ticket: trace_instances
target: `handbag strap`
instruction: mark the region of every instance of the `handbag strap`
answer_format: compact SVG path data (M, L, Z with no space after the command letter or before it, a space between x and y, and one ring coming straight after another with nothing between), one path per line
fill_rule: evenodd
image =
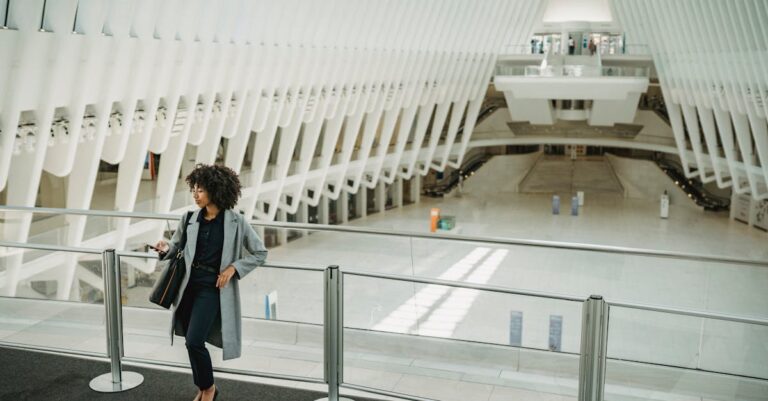
M181 241L179 248L180 250L184 250L187 240L187 226L189 225L189 221L193 212L189 211L187 214L184 224L183 229Z

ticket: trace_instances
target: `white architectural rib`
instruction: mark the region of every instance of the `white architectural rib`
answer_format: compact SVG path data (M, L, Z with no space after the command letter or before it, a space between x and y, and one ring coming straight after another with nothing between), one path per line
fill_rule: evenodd
M765 6L752 1L739 2L701 1L686 0L673 2L654 0L637 1L615 0L615 8L628 34L650 44L680 156L687 177L699 175L704 182L715 180L722 187L732 185L737 193L750 192L755 199L768 198L768 135L765 128L765 91L767 86L766 69L762 62L766 56L758 44L765 36L765 27L757 21L765 17ZM694 163L687 157L688 139L692 150ZM724 160L720 155L719 143L723 146ZM712 37L710 41L701 41L701 37ZM670 42L669 37L681 38ZM738 171L747 172L741 176ZM712 36L713 30L719 34Z
M400 34L394 41L392 48L403 47L394 53L398 56L397 70L386 84L385 94L388 98L384 107L386 111L384 122L379 138L376 155L379 159L378 163L373 164L370 169L371 173L371 179L362 178L364 186L368 188L374 188L379 180L385 155L388 149L399 118L403 115L402 107L406 100L407 95L406 90L408 67L413 65L412 61L418 59L412 49L407 45L409 37L413 35L413 31L418 25L414 1L405 11L405 16L397 19L403 23L397 29ZM400 124L411 126L413 113L408 113L404 119L400 119ZM404 143L407 138L399 138L398 145ZM403 134L404 129L400 129L398 133ZM402 147L398 146L398 150L402 151Z
M289 125L281 129L278 147L277 160L273 177L277 184L277 190L273 192L271 199L267 198L262 200L267 202L270 206L267 216L270 220L274 220L279 206L286 177L289 175L295 149L299 139L299 135L302 127L302 116L300 112L295 111L290 113L292 120ZM298 99L293 99L289 108L304 108L297 106Z
M364 122L362 130L359 131L358 138L359 145L355 146L358 159L364 165L370 156L370 152L378 131L386 100L386 92L379 89L387 83L382 80L362 82L362 90L367 90L365 106L362 112ZM363 173L362 169L354 171L347 167L347 172L337 177L338 185L343 189L350 192L356 192L359 187ZM372 50L370 59L377 65L377 76L383 76L382 66L386 65L384 60L375 60L380 55L378 51ZM351 152L349 157L345 158L345 165L349 168L351 160ZM351 179L352 184L348 184L347 178Z
M705 108L705 106L695 106L686 104L682 104L681 107L688 134L694 154L696 165L699 166L698 173L699 177L704 184L715 180L715 175L708 175L705 169L701 167L704 165L704 157L706 156L701 145L701 133L699 129L700 120L698 119L697 108Z
M742 181L747 181L746 175L741 175L736 166L740 163L736 161L737 152L734 146L734 137L733 126L728 112L720 109L713 110L722 143L726 160L730 174L731 180L730 182L735 192L739 194L748 193L750 190L749 185L742 185Z
M507 35L497 35L492 39L488 32L495 32L499 31L500 16L506 16L508 9L520 3L508 2L501 11L491 21L487 21L483 31L478 33L476 37L468 43L480 42L481 46L467 56L472 58L465 61L464 67L456 81L456 90L452 96L453 104L445 142L445 150L439 158L439 163L431 163L432 168L442 172L448 164L452 145L454 144L462 119L465 119L465 111L467 112L466 121L472 121L471 110L467 110L472 85L478 78L485 53L499 47L499 43ZM497 3L488 5L495 9L503 5ZM463 156L460 150L459 160ZM488 80L487 75L484 80ZM481 38L489 38L484 40Z
M355 79L342 89L341 95L351 96L348 107L347 115L343 133L343 142L339 160L339 165L342 172L334 176L334 181L329 181L333 189L329 188L326 193L331 199L337 199L345 184L345 178L348 172L353 152L360 128L364 119L367 107L372 91L364 91L361 89L364 82L362 77L359 74ZM370 57L370 52L366 52L360 59L366 59Z
M729 113L726 111L737 109L733 104L733 94L732 89L733 85L727 82L732 79L732 75L720 60L713 60L713 63L709 64L710 80L708 87L709 92L714 98L711 112L715 119L717 129L724 151L730 176L730 181L726 181L722 176L721 170L716 167L715 172L720 187L731 185L737 193L744 193L749 189L741 185L742 178L735 169L737 153L734 148L734 136ZM701 16L705 29L712 26L718 27L719 22L712 7L712 2L708 1L702 5L707 9ZM729 46L722 35L713 35L713 40L718 48L728 48ZM709 133L712 138L708 138L708 149L717 149L713 133ZM718 153L710 151L710 157ZM705 129L714 130L705 127Z
M415 131L414 123L419 107L419 102L424 89L430 67L429 61L431 58L429 53L432 45L435 41L435 37L426 33L433 28L427 24L417 23L419 29L415 37L420 39L412 48L413 54L411 55L412 63L407 70L408 76L404 82L403 107L404 111L401 116L395 155L391 164L384 166L384 182L391 183L400 173L400 166L404 150L411 133ZM419 11L424 14L424 9Z
M714 119L713 108L699 108L699 118L704 136L707 149L707 153L710 157L711 163L714 167L713 172L718 186L722 188L731 185L730 178L728 181L723 177L725 173L729 173L731 169L726 165L720 165L718 162L718 156L719 152L718 147L718 143L716 138L717 134L717 128Z
M695 63L696 75L700 77L697 81L697 101L700 105L697 109L697 114L706 147L706 152L701 146L702 157L709 155L713 167L714 178L720 188L731 185L723 178L723 174L730 170L725 166L718 165L717 161L719 153L716 137L716 127L714 123L713 110L719 99L711 96L711 88L717 86L711 74L712 66ZM694 7L691 11L696 17L692 19L691 24L694 30L693 34L704 38L706 34L703 25L707 18L701 12L703 7ZM700 41L692 45L692 50L701 55L707 51L706 47L712 44ZM700 136L691 134L694 144L700 146ZM698 132L699 123L692 127ZM703 176L705 170L701 169L701 173Z

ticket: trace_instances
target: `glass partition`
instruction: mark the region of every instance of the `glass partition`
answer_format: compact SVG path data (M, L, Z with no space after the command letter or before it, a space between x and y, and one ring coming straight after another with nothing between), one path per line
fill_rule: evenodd
M235 360L223 361L221 349L207 344L215 368L234 369L246 372L323 379L323 272L261 266L238 281L241 299L242 327L242 357ZM153 286L166 262L158 262L154 259L142 257L121 256L120 261L124 279L134 271L133 284L124 289L123 310L125 351L126 357L141 360L188 364L188 357L183 336L174 336L172 346L170 336L171 312L149 302L148 297Z
M642 77L649 77L649 67L611 66L571 65L530 65L524 66L508 64L504 62L499 62L496 67L494 75L503 76L547 77Z
M101 254L55 251L0 247L0 269L4 280L12 282L15 287L12 293L7 283L0 298L0 342L12 345L20 345L60 350L101 354L106 354L106 339L101 270ZM72 286L64 285L61 277L77 277Z
M337 265L345 269L359 269L394 274L412 274L412 238L403 236L383 235L347 232L303 230L264 227L263 239L268 249L270 262L317 266Z
M768 342L768 326L734 322L611 306L607 358L605 400L623 400L629 395L648 400L667 400L671 397L695 397L699 399L727 400L764 399L768 393L768 350L765 346Z
M768 319L768 298L765 294L765 285L768 281L768 270L763 266L681 258L534 246L487 243L429 238L413 238L413 275L439 279L463 281L552 294L563 294L585 299L591 295L601 295L608 300L656 305Z
M353 273L344 273L344 383L384 391L443 400L488 400L492 393L498 399L552 396L575 397L578 380L578 358L581 328L581 302L548 299L471 289L357 276Z

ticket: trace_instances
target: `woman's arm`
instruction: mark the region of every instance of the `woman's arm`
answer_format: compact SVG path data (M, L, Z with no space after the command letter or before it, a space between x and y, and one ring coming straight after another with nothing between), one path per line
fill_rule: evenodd
M232 265L236 270L238 278L242 278L246 275L265 262L268 252L263 243L256 232L245 219L240 219L239 218L243 235L243 245L250 255L245 256L238 260L232 263Z
M178 225L171 240L167 242L168 247L169 246L168 250L163 253L158 253L158 259L163 260L176 253L182 237L186 222L185 220L188 213L184 213L181 217Z

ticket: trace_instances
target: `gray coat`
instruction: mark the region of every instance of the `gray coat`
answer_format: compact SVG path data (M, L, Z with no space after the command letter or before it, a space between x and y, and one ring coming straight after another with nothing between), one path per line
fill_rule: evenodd
M232 265L236 268L237 273L224 288L220 289L220 301L221 319L216 322L210 332L207 342L223 349L223 360L238 358L241 354L242 335L241 312L238 277L241 279L256 268L264 263L267 255L267 251L258 235L242 215L228 209L223 211L224 215L224 238L220 271L224 270L227 266ZM197 220L199 214L202 209L197 209L190 217L190 223L187 227L187 241L184 251L186 266L186 273L180 289L179 294L173 303L173 314L171 322L171 343L174 335L185 336L185 330L180 321L176 319L176 310L187 285L191 270L191 265L195 254L199 224ZM187 213L185 212L173 237L169 242L170 249L166 254L166 258L175 254L180 244ZM242 251L244 247L249 252L245 256Z

